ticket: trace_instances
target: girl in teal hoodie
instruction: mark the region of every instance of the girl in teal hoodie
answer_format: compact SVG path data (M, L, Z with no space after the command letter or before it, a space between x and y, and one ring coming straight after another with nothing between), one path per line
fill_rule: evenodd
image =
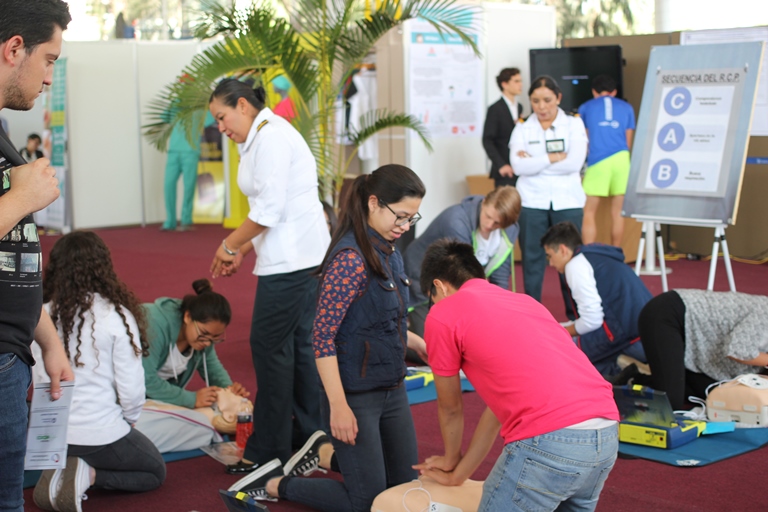
M217 412L211 409L224 389L242 397L250 395L240 383L233 383L217 356L214 346L225 340L225 330L231 319L231 310L228 301L221 295L212 291L211 283L206 278L193 283L196 294L187 295L183 299L161 298L150 304L144 304L148 324L147 336L149 355L143 358L146 393L148 400L136 428L146 435L162 453L194 449L222 440L217 431L222 425L213 422ZM184 389L197 371L205 383L205 387L196 391ZM226 401L231 404L231 394Z

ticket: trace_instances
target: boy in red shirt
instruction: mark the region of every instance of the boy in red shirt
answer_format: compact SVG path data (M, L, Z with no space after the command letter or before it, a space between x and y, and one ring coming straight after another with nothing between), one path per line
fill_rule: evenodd
M516 506L524 510L594 510L602 487L615 461L618 447L618 414L611 388L545 307L527 295L511 293L488 283L470 245L442 239L428 248L422 265L421 288L435 303L426 319L425 338L438 396L439 419L445 446L445 455L430 457L417 467L422 473L445 485L459 485L469 478L486 456L500 431L506 446L484 485L480 511L508 511ZM463 422L460 370L464 372L488 407L482 415L466 453L461 453Z

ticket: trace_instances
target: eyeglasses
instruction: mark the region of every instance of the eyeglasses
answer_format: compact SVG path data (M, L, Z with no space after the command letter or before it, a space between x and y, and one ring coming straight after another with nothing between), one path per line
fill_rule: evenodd
M214 345L225 341L225 333L223 333L217 337L213 337L207 334L205 336L201 333L197 322L193 321L198 337L197 336L197 341L205 343L209 343Z
M395 217L395 226L401 227L407 224L411 226L415 225L422 217L418 212L412 216L403 216L399 215L394 211L384 202L379 199L378 202L389 210Z
M434 300L433 299L436 293L436 286L433 284L431 285L428 303L428 310L431 310L431 308L434 304Z

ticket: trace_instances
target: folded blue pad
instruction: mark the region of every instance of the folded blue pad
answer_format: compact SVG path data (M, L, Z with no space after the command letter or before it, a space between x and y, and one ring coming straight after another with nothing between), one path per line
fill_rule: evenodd
M626 443L619 443L619 451L622 455L645 459L681 467L699 467L749 452L768 444L768 428L743 428L728 432L715 435L702 436L691 442L673 449L661 450L656 448Z

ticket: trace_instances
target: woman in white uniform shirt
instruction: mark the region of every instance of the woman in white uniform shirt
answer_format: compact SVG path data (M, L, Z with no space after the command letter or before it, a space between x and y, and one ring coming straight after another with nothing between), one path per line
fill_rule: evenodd
M570 221L580 228L586 197L581 185L580 171L586 158L588 141L582 120L566 114L559 106L562 94L555 80L548 76L540 76L534 80L529 90L529 98L534 114L513 131L510 141L510 160L515 174L519 176L517 188L522 200L522 209L519 220L525 293L540 301L546 260L546 255L539 241L549 227L563 221Z
M240 463L228 467L228 473L244 474L277 457L284 464L291 457L292 449L301 447L320 426L319 384L311 338L318 284L313 272L322 261L330 240L319 196L315 161L308 146L299 133L286 121L264 106L264 90L233 79L224 79L211 95L209 107L221 131L238 144L241 159L238 170L238 186L248 198L250 210L247 219L219 245L211 268L213 276L232 274L237 270L243 255L253 249L257 255L255 271L258 282L251 329L250 342L258 389L254 407L254 428Z

